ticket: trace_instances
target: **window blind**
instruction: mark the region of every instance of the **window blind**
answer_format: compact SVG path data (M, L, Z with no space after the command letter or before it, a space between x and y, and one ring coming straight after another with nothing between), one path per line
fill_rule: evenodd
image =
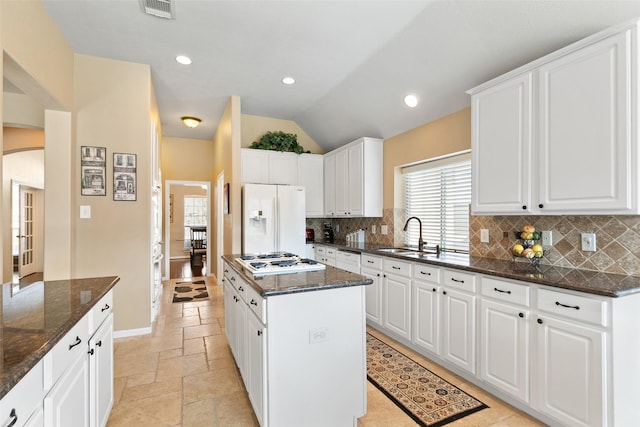
M406 219L416 215L422 222L422 236L427 246L434 246L439 243L441 250L469 252L469 206L471 199L471 167L470 154L466 153L438 160L427 162L403 168L402 172L404 179L404 192ZM419 223L413 219L409 224L406 235L406 245L417 245L419 236Z

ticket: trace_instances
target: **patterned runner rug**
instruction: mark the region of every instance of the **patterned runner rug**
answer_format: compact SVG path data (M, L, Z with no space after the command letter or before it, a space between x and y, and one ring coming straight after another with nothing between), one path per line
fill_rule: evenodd
M201 301L209 298L209 295L207 291L205 280L198 280L196 281L185 281L177 282L174 290L173 303L182 302Z
M367 332L367 376L370 382L380 390L422 427L434 427L441 426L486 408L486 405L446 381L426 368L371 335Z

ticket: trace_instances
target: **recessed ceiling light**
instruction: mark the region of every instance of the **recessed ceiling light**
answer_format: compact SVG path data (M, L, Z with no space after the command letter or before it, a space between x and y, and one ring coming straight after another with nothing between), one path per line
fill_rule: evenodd
M295 83L295 79L293 77L287 76L289 77L285 77L282 79L282 83L284 83L286 85L291 85Z
M193 62L192 61L189 57L182 55L180 55L175 58L177 62L183 65L189 65Z
M416 96L412 94L411 94L404 96L404 102L407 106L411 108L415 108L418 104L418 100Z
M185 116L181 118L181 119L184 125L190 128L194 128L198 126L201 122L201 119L194 117L189 116Z

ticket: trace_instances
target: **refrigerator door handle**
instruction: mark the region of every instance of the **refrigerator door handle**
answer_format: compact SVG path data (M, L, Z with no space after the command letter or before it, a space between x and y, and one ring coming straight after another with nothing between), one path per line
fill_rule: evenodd
M279 239L280 227L280 200L276 191L276 197L274 201L274 219L278 219L274 221L274 247L276 252L280 251L280 243Z

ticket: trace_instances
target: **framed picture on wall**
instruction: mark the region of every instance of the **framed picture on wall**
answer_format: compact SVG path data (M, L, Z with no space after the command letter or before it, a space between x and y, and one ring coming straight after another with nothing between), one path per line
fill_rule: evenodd
M114 188L113 195L113 200L118 201L136 201L137 188L136 175L136 163L137 159L136 154L114 153L113 156L113 184Z
M86 196L106 196L106 154L107 152L105 147L81 146L81 195Z
M229 197L229 183L224 184L223 203L223 213L225 214L229 214L230 212Z

